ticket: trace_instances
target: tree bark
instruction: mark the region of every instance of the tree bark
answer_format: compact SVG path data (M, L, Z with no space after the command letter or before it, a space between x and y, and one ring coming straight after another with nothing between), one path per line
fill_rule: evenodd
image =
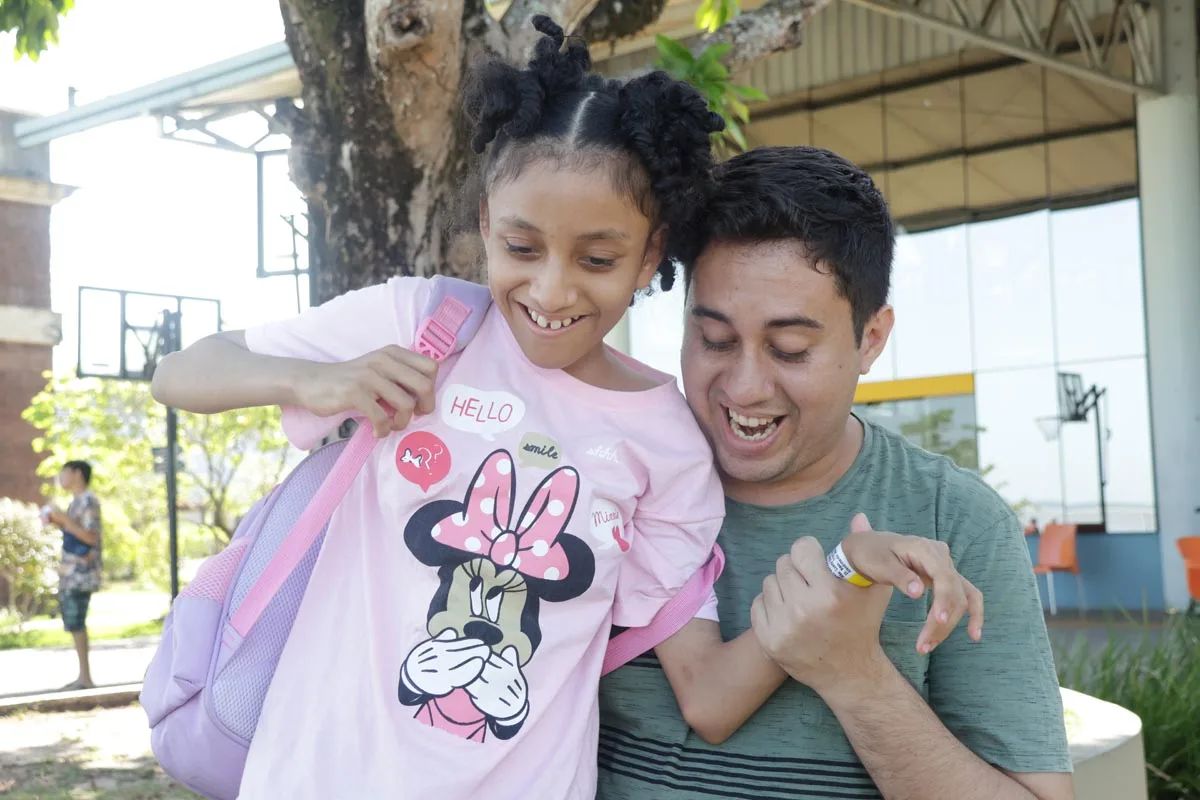
M302 82L302 107L285 100L277 103L276 118L293 142L289 157L293 181L309 201L314 229L310 234L315 266L314 299L318 302L398 275L450 274L476 280L481 274L482 252L477 231L477 198L462 196L476 162L457 110L463 79L473 61L483 56L497 55L515 61L527 57L537 36L528 19L541 12L594 41L609 41L636 33L659 17L667 0L515 0L500 20L494 20L481 0L280 0L286 37ZM735 44L728 61L738 65L797 43L803 22L824 0L773 0L764 7L740 16L711 38Z

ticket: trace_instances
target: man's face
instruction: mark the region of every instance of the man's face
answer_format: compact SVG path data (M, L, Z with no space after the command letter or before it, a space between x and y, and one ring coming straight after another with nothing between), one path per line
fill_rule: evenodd
M683 381L689 404L709 440L726 481L726 491L736 498L747 485L783 484L819 464L843 442L859 376L866 373L884 347L894 319L890 307L883 308L868 322L860 345L856 340L849 301L839 293L834 279L827 269L818 270L797 242L717 242L710 245L696 263L689 293L682 359Z

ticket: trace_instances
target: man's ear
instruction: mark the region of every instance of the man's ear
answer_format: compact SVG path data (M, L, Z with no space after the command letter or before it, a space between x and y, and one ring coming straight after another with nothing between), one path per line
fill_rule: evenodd
M859 348L860 356L860 375L868 374L872 366L884 350L894 326L895 317L893 307L885 304L868 319L864 327Z

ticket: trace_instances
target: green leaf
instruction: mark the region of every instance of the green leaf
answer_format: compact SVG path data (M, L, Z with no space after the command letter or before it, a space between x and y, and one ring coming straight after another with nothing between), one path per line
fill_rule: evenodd
M664 59L673 59L691 65L695 60L690 51L684 46L672 38L659 34L655 38L657 49Z
M731 89L741 98L754 101L764 101L769 100L769 96L754 86L748 85L731 85Z
M727 101L734 114L744 123L749 124L749 108L743 103L737 100L731 100L733 99Z
M747 149L747 143L743 132L738 123L728 118L726 122L727 127L725 133L736 142L743 151Z

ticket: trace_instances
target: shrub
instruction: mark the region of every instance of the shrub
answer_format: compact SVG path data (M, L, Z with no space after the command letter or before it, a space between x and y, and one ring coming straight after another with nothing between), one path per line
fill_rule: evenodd
M1148 628L1140 640L1120 642L1110 639L1102 649L1094 650L1083 640L1057 658L1061 685L1124 707L1138 715L1142 722L1150 798L1154 800L1193 800L1200 797L1200 618L1181 615L1169 618L1159 637L1152 637Z
M50 608L57 588L57 568L60 539L54 531L43 527L37 507L0 497L0 575L9 583L9 608L21 621Z

